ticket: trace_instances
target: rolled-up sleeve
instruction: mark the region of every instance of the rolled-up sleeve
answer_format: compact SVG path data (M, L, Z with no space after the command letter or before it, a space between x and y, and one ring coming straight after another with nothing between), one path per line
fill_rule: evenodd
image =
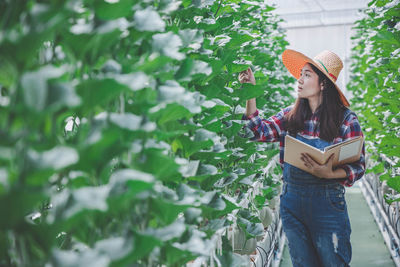
M276 142L280 141L280 137L283 131L283 123L286 112L287 114L290 110L290 107L282 110L278 113L272 116L267 119L263 119L259 117L258 109L253 115L247 116L243 115L242 120L248 120L247 127L253 132L255 136L253 140L261 142Z
M355 162L349 164L345 164L340 166L338 166L346 171L347 177L342 183L344 185L349 187L353 185L357 180L361 179L365 172L365 144L363 144L361 155L359 160ZM363 136L359 122L357 117L353 112L345 122L344 122L346 126L342 136L343 141L353 138L357 136Z

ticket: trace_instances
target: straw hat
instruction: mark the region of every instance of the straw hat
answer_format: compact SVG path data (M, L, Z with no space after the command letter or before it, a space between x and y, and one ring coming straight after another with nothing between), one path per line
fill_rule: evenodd
M336 83L338 77L343 67L342 61L339 56L332 52L326 50L320 53L312 59L299 52L294 50L288 49L283 52L282 57L283 64L296 79L300 79L301 70L306 63L311 63L316 67L323 73L332 81L336 88L339 94L341 100L344 106L348 107L350 105L348 101Z

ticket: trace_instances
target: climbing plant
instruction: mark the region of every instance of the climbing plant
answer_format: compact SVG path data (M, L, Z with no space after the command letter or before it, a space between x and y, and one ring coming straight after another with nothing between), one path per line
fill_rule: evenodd
M277 17L271 14L274 8L257 1L202 1L74 0L66 1L4 0L0 4L0 215L0 265L15 266L97 266L155 265L180 266L197 259L224 266L247 264L246 258L233 253L226 229L234 225L242 229L247 239L265 234L258 211L278 192L280 169L273 162L278 151L275 146L251 142L241 120L246 100L256 96L261 111L270 116L292 101L288 87L293 81L283 67L279 58L287 43ZM255 70L257 85L238 84L237 74L250 66Z
M357 22L355 27L356 33L352 38L355 42L352 51L352 75L348 88L353 91L355 106L362 116L360 118L367 139L367 148L374 166L366 172L378 173L381 180L387 182L388 186L400 192L400 108L400 5L399 1L375 0L369 3L363 18ZM386 195L386 199L389 203L400 200L397 195Z

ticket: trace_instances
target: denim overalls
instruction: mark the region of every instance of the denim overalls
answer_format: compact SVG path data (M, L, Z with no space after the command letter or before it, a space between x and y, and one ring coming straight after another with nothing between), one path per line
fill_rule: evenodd
M351 229L344 195L345 191L344 187L335 179L325 179L319 178L308 173L287 163L284 163L283 180L284 182L281 197L280 212L284 231L287 237L292 262L294 267L339 266L349 266L351 258L351 250L350 237ZM321 139L307 139L297 134L298 139L320 149L332 144Z

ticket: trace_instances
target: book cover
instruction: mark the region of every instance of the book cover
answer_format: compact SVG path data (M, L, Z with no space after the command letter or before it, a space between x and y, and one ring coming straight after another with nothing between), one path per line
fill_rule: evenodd
M333 167L348 163L351 163L359 160L361 153L364 139L362 136L358 136L340 143L334 144L325 148L323 151L318 149L295 138L289 135L286 135L285 140L284 161L292 165L305 171L309 169L303 165L305 164L301 159L301 153L306 153L311 156L314 160L320 164L325 164L331 155L334 154L333 163Z

